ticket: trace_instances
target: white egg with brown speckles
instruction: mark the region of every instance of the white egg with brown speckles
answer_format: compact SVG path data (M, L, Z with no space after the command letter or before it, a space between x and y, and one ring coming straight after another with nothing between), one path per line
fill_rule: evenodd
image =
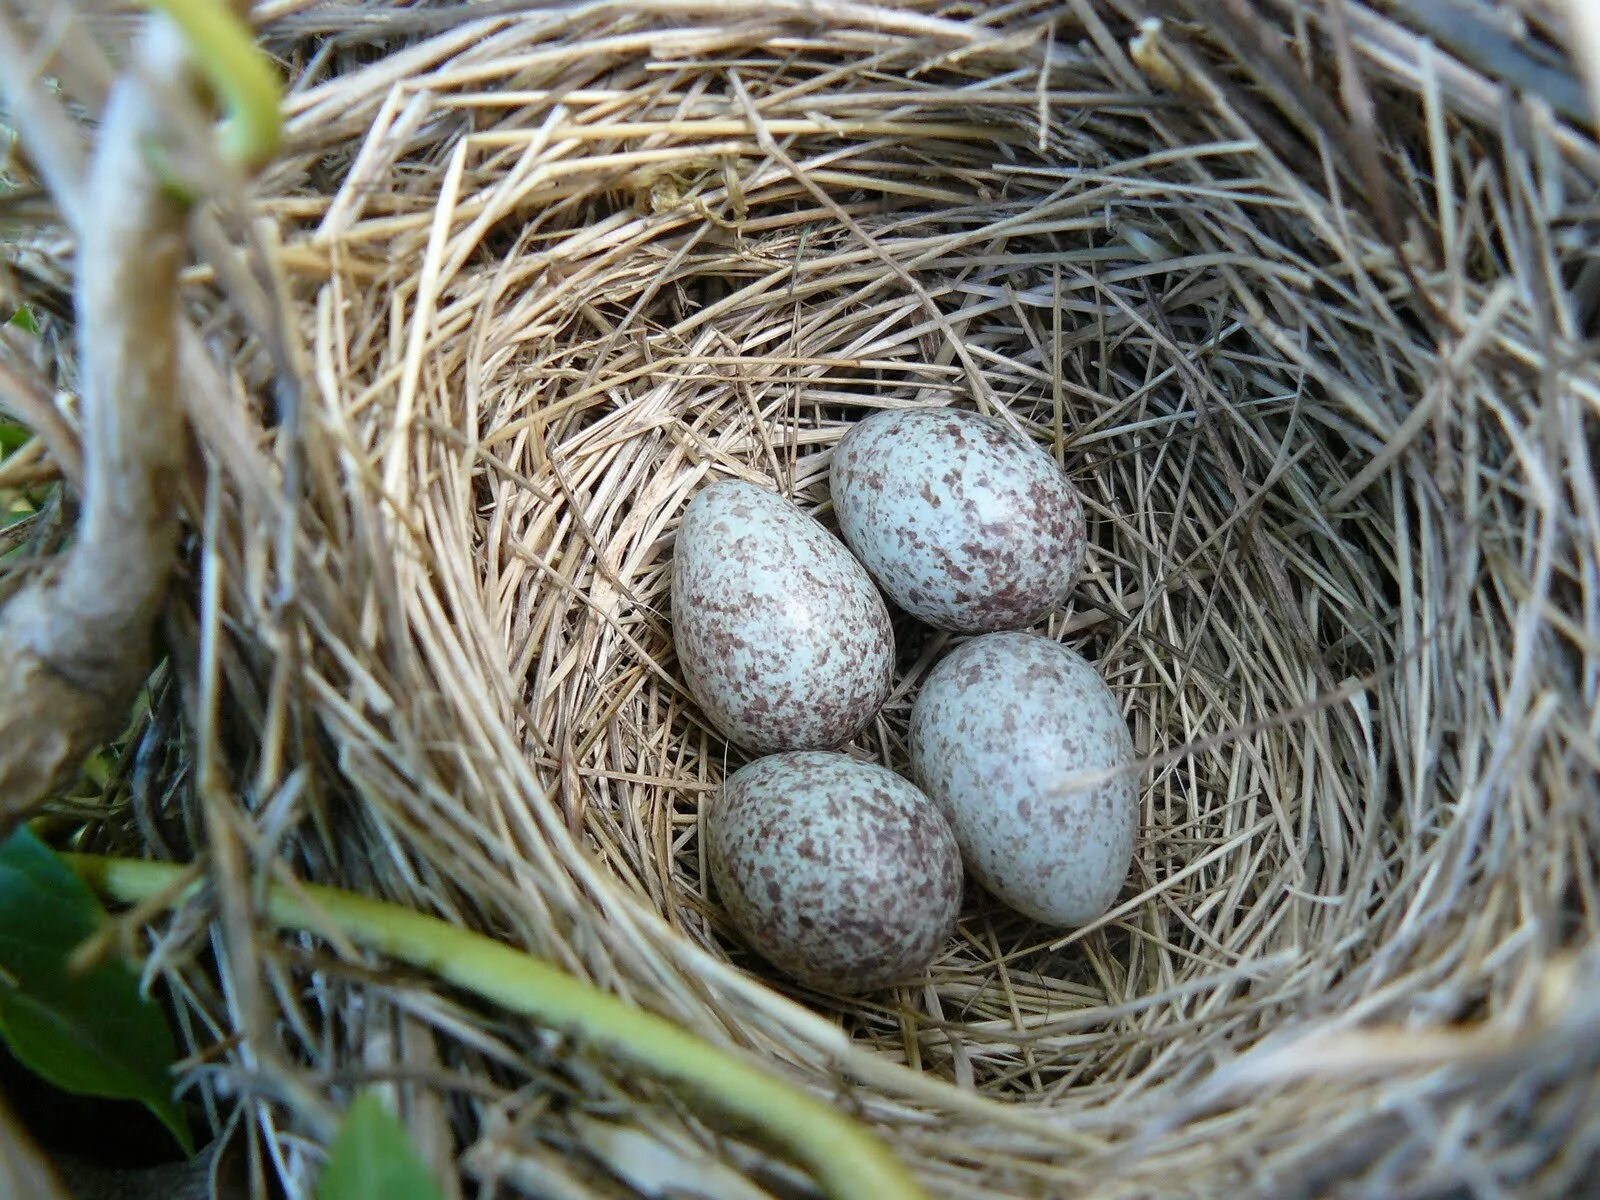
M886 605L864 569L820 523L780 496L745 481L723 481L702 489L687 506L677 534L671 582L674 643L689 689L714 725L733 741L753 753L835 747L855 736L877 713L893 682L894 641Z
M1082 655L1049 639L1026 633L995 633L971 640L944 658L929 675L913 706L909 734L913 778L950 818L968 870L993 894L1025 915L1050 925L1079 926L1104 914L1115 901L1129 873L1138 821L1138 783L1129 766L1135 756L1131 736L1115 697L1093 666Z
M833 454L829 482L843 538L887 595L909 614L945 630L983 632L1027 626L1064 602L1082 567L1086 542L1085 522L1078 494L1059 466L1038 445L994 418L948 409L882 411L860 421L841 439Z
M724 911L748 945L784 973L815 988L840 993L869 991L922 976L954 930L962 895L961 855L948 821L933 801L893 771L836 753L812 751L770 755L746 766L727 779L704 817L708 869Z

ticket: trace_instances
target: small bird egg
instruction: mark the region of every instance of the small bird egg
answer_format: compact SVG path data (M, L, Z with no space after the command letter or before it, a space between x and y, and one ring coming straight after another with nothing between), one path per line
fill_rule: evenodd
M1112 906L1129 872L1138 819L1137 781L1130 770L1074 787L1071 778L1126 767L1135 755L1131 735L1112 692L1084 656L1049 639L1026 633L995 633L971 640L944 658L929 675L912 707L909 734L913 778L950 818L968 869L993 894L1028 917L1050 925L1073 926L1093 921Z
M843 538L890 598L911 615L944 630L982 632L1029 625L1064 602L1081 569L1085 552L1085 523L1079 495L1057 464L1038 446L996 419L949 409L887 410L862 419L843 437L833 452L829 483Z
M778 969L813 988L839 993L870 991L922 975L954 930L962 894L961 855L949 824L934 802L893 771L836 753L802 750L770 756L747 765L728 778L704 818L709 873L729 919L747 944Z
M865 570L821 524L778 495L743 481L724 481L703 488L687 506L677 535L672 572L672 615L675 647L689 689L712 722L732 741L754 753L837 746L853 737L874 717L891 688L895 644L886 605Z

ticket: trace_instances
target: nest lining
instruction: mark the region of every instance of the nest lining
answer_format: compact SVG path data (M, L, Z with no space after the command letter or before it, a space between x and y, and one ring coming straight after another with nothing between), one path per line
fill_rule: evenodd
M229 803L256 863L404 901L533 950L856 1107L938 1189L1008 1195L1427 1190L1481 1181L1557 1188L1583 1168L1549 1139L1595 1136L1593 958L1600 543L1593 465L1600 371L1585 350L1583 207L1596 179L1594 146L1533 104L1489 128L1457 63L1393 56L1405 30L1359 8L1360 60L1379 112L1385 185L1373 189L1349 118L1311 132L1240 28L1173 24L1124 54L1146 10L1131 0L1099 8L606 5L563 11L381 8L344 27L292 5L262 30L295 74L286 157L258 187L273 238L250 249L281 284L264 308L214 265L193 274L191 306L209 337L213 392L189 403L216 492L195 562L221 581L171 636L218 663L228 700L193 732L236 786ZM1086 930L1045 930L974 893L956 939L920 984L850 1002L793 989L731 941L704 876L696 813L740 759L697 715L673 664L667 598L673 530L688 496L711 478L751 479L828 520L827 455L850 422L880 407L952 405L1000 414L1054 451L1084 496L1093 548L1070 606L1038 627L1094 659L1121 700L1146 764L1135 866L1119 905ZM752 1161L662 1094L428 983L333 966L316 943L263 950L217 993L180 917L162 965L181 981L194 1045L231 1026L260 1040L252 1129L287 1181L311 1169L292 1130L317 1116L303 1090L366 1071L394 1079L422 1144L512 1191L615 1188L629 1177L619 1129L688 1160ZM950 638L901 620L896 692L851 752L903 770L909 702ZM101 840L165 852L194 839L202 804L174 761L175 800ZM305 495L281 499L287 440L269 397L284 362L299 364ZM1337 79L1327 18L1284 3L1261 12L1305 23L1291 47L1313 81ZM294 531L294 603L282 605L284 528Z

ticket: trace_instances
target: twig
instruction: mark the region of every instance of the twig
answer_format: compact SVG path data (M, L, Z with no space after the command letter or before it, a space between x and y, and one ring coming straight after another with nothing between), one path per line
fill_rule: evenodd
M639 1069L682 1088L707 1109L752 1126L786 1147L811 1170L830 1195L844 1200L918 1200L923 1190L877 1138L827 1104L672 1024L512 947L412 910L331 888L306 885L295 894L276 886L268 892L264 913L274 925L317 933L336 933L357 944L425 970L484 999L602 1049L613 1063ZM97 891L115 902L137 904L171 892L188 869L182 865L75 854L67 861ZM186 898L201 886L197 881L181 891Z
M142 80L181 78L186 57L173 29L154 21L138 52L142 69L112 86L84 196L95 212L81 223L76 299L83 383L86 502L75 545L59 569L14 596L0 619L0 836L65 781L90 749L114 735L149 668L152 623L161 606L176 547L176 481L182 462L184 428L175 396L174 343L178 272L183 256L183 206L155 180L145 156L167 126L162 110ZM27 81L8 81L9 89L27 91Z
M88 751L114 734L149 668L153 625L164 599L177 545L177 480L183 464L185 428L176 388L177 300L187 206L158 170L172 148L173 116L166 91L189 80L192 69L183 34L195 45L204 70L231 105L226 148L237 164L256 165L275 149L280 125L276 81L267 62L255 52L247 27L217 0L155 0L173 19L153 19L139 45L133 67L112 85L101 119L99 144L85 179L78 161L76 131L67 126L64 111L39 89L10 23L0 19L0 85L17 124L80 239L75 303L84 396L83 467L59 445L61 433L46 419L38 424L66 471L82 475L87 498L75 545L60 566L12 598L0 622L0 837L68 778ZM28 404L27 388L11 386L13 396Z

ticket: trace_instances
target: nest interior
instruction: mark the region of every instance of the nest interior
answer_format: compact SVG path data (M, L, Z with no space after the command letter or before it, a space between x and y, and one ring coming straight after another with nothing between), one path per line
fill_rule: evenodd
M178 687L158 688L143 737L190 729L158 788L98 834L102 847L188 857L209 805L224 805L255 870L338 884L420 907L529 949L832 1097L870 1120L934 1189L955 1194L1443 1194L1452 1187L1566 1187L1597 1146L1596 777L1600 700L1599 368L1588 350L1600 285L1594 242L1600 150L1573 126L1374 9L1265 0L1248 22L1237 5L637 3L570 6L265 6L260 34L290 70L288 146L230 232L254 273L224 270L222 253L191 276L190 310L211 352L190 362L190 410L210 474L185 611L170 627L175 675L216 667L221 701L184 716ZM695 712L672 659L668 577L677 516L698 486L736 476L784 493L827 522L829 449L855 419L884 407L937 405L999 413L1055 453L1084 496L1093 546L1070 605L1037 627L1098 663L1146 756L1136 863L1119 904L1088 929L1047 930L973 894L955 939L919 984L849 1001L791 988L732 940L703 874L697 814L740 757ZM226 958L219 988L197 907L178 914L159 945L194 1049L238 1028L247 1042L193 1075L219 1124L236 1106L268 1172L302 1188L318 1160L301 1139L329 1095L369 1077L391 1085L419 1142L465 1194L611 1194L693 1170L716 1195L803 1185L663 1091L419 976L387 974L311 940L257 934L259 954ZM896 691L852 752L903 769L909 702L950 639L901 620Z

